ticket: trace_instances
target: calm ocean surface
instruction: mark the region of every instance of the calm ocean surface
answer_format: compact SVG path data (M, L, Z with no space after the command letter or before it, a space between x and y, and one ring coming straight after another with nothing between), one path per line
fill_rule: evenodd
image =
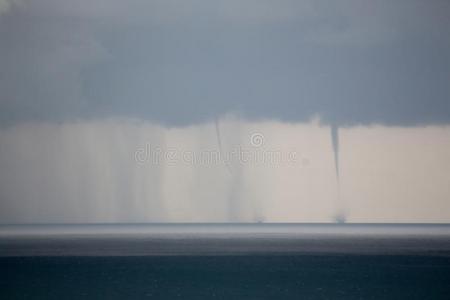
M3 226L0 230L0 299L450 299L450 250L449 227L443 225L200 225L137 225L115 226L103 225L63 226Z

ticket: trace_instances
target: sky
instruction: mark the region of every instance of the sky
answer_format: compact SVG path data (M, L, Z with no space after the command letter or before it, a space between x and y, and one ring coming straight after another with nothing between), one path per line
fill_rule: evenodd
M0 0L0 223L137 222L450 222L450 38L450 3L446 1L357 1L191 0ZM238 155L244 152L253 158L250 162ZM201 162L192 160L194 154L202 156Z

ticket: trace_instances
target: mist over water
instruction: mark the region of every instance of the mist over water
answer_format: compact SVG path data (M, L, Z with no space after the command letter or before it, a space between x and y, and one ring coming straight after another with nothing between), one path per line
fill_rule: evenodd
M160 222L333 222L346 220L350 222L445 222L450 221L448 195L448 171L450 167L450 132L448 127L419 127L411 128L374 126L353 128L331 127L312 120L310 123L254 122L225 117L218 124L210 123L187 127L169 128L142 121L118 119L98 121L55 124L49 123L31 123L0 129L0 164L5 171L0 174L0 194L2 198L0 214L1 223ZM261 144L252 143L252 137L261 137Z
M450 256L450 225L390 224L237 224L115 224L73 225L28 225L4 226L0 227L0 256L56 255L61 256L128 256L143 255L147 256L164 255L223 255L278 254L313 255L324 254L360 254L385 255L389 254Z

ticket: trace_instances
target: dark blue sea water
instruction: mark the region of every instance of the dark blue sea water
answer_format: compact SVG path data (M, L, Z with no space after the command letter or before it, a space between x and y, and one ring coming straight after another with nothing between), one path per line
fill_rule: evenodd
M18 257L0 258L0 299L253 299L257 300L264 299L450 299L450 260L445 257L375 255L283 255L257 256L207 256L83 257Z
M445 225L220 225L128 225L124 226L94 225L72 226L3 226L0 230L0 299L232 299L450 299L450 226Z

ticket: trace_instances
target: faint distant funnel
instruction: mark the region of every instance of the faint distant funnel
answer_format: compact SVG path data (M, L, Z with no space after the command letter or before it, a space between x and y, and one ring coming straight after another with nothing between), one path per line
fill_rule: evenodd
M342 210L335 214L334 218L334 222L337 223L346 223L346 213Z
M215 126L216 134L219 150L219 155L220 159L224 164L227 170L230 174L232 174L230 166L228 164L228 159L225 155L223 148L222 139L221 135L220 126L218 118L216 118L215 121Z
M226 153L224 148L220 125L218 117L215 120L215 126L217 141L219 149L219 154L221 161L225 166L231 178L230 187L228 191L228 222L237 222L241 221L241 208L239 195L241 194L242 176L242 171L239 165L229 165L233 163L232 157L228 157L228 153Z
M332 144L334 156L335 167L336 177L339 185L340 178L339 159L339 128L336 124L332 124L331 127L331 132Z
M334 157L335 168L337 184L337 193L336 208L336 212L333 220L337 223L346 223L346 217L345 208L343 202L341 198L340 185L340 174L339 151L339 126L335 123L331 123L331 133L332 145Z

